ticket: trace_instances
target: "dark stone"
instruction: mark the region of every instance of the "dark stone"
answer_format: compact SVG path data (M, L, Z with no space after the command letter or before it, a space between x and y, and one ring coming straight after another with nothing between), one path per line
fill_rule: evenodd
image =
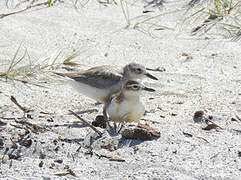
M98 117L97 115L95 119L92 123L92 125L96 127L106 128L107 126L107 124L104 118L104 116L100 115L98 115Z
M44 162L42 160L39 164L39 168L40 166L42 169Z
M32 144L32 139L27 139L29 140L26 140L20 143L20 145L22 145L26 147L30 147Z
M20 156L19 154L13 154L9 153L8 155L9 159L15 159L15 160L21 157Z
M238 156L241 157L241 151L238 151Z

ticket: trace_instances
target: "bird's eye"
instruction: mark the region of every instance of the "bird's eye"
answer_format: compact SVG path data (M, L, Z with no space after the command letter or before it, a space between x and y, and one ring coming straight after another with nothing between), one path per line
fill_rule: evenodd
M142 73L142 69L140 68L135 69L137 70L137 73Z
M138 89L138 86L136 85L133 86L134 89Z

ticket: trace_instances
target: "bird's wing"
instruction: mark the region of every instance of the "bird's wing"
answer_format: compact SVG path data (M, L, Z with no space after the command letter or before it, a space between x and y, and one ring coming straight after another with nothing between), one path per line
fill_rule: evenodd
M121 70L120 68L116 68L113 66L97 66L99 67L94 67L82 72L68 73L55 73L55 74L73 79L74 80L77 82L81 82L82 83L87 84L94 87L103 89L111 86L118 82L122 77Z

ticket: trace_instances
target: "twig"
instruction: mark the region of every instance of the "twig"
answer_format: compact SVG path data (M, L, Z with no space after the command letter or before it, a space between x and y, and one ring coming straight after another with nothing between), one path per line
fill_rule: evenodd
M193 135L189 133L185 132L181 132L187 137L193 137Z
M53 175L59 176L62 176L71 175L75 177L77 177L77 175L70 169L68 170L66 171L68 172L57 173Z
M79 152L82 147L82 145L80 145L76 151L77 152Z
M125 159L117 158L109 156L104 155L100 155L96 153L94 153L97 157L102 158L102 157L105 158L109 159L109 161L114 161L121 162L125 162Z
M109 161L114 161L121 162L125 162L125 159L116 158L112 157L113 158L109 158Z
M235 115L237 119L241 121L241 119L237 114Z
M216 158L221 152L218 152L218 153L211 157L210 159Z
M74 112L70 110L68 111L70 112L76 117L80 120L87 126L88 126L101 136L102 136L102 133L98 130L92 125L85 120L79 116Z
M42 132L49 131L49 129L45 127L35 124L25 121L16 121L15 119L15 122L26 126L27 129L29 129L34 133L38 134L38 132Z
M18 148L18 146L15 141L11 138L10 138L12 145L13 148L16 149Z
M17 11L5 14L0 14L0 19L5 17L11 15L17 14L25 11L31 8L44 5L49 5L50 7L50 3L49 0L45 1L47 2L40 3L33 5L31 5L22 10Z
M41 114L50 115L54 115L56 113L46 112L40 111L42 112L38 112Z
M152 68L145 68L150 71L154 71L165 72L167 70L163 67L158 67L154 69Z
M210 142L205 139L205 138L197 136L195 137L203 140L208 143Z
M96 109L88 109L90 110L86 110L75 112L77 114L82 114L89 113L98 112L98 110ZM71 114L73 113L68 113Z
M19 120L23 119L23 117L19 118L12 118L4 117L0 117L0 119L5 120L17 120L15 119Z
M25 128L17 125L11 124L10 125L16 128L23 129Z
M14 96L10 96L12 97L10 98L12 102L16 105L25 113L27 113L31 111L23 107L19 104Z

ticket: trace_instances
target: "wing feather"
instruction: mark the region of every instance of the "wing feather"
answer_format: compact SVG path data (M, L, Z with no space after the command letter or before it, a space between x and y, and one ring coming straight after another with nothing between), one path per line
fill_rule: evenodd
M121 68L113 66L109 66L105 65L106 66L102 66L94 67L82 72L68 73L56 73L56 74L70 78L78 82L84 83L94 87L103 89L107 87L109 87L117 83L122 77L123 70Z

